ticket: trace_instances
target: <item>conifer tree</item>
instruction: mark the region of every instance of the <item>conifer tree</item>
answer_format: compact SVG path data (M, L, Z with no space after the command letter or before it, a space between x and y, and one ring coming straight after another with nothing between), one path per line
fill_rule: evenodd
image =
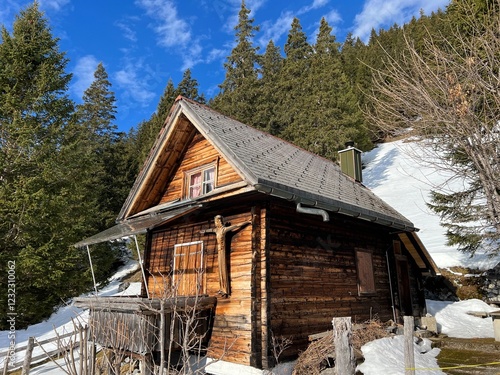
M80 203L86 199L86 192L75 179L78 174L79 160L73 156L76 138L71 126L73 118L74 105L66 94L71 75L65 72L67 60L64 54L58 50L58 40L52 37L47 21L34 2L16 17L11 35L3 26L1 33L0 54L0 216L0 267L3 274L8 260L16 263L16 322L19 329L50 314L55 306L68 297L81 292L85 287L86 262L83 253L71 246L83 237L89 226ZM0 288L3 301L7 290L5 284L6 278L2 278ZM0 316L6 317L4 304L0 309ZM5 320L1 320L0 329L6 329Z
M81 140L86 146L81 158L88 158L87 162L82 166L82 174L85 167L88 172L88 178L81 182L86 184L96 201L95 206L97 212L94 216L96 220L96 230L103 230L113 224L123 201L126 197L117 193L122 190L119 185L124 182L127 186L129 181L125 182L121 179L122 174L117 166L122 155L115 149L115 145L123 134L118 134L116 125L114 124L116 109L116 100L109 81L107 73L102 63L99 63L94 74L94 80L83 94L83 103L77 106L78 130Z
M175 91L177 96L180 95L187 98L191 99L203 104L205 100L204 96L199 94L198 90L199 84L197 80L192 77L191 70L187 69L183 74L182 80L179 83ZM169 111L172 104L173 106L173 100L168 109ZM164 115L169 114L167 110ZM166 118L166 116L163 117Z
M280 128L279 135L293 142L293 138L300 138L286 131L294 122L299 123L305 116L304 111L301 110L305 105L307 94L305 90L305 77L309 74L310 64L310 57L312 53L312 47L308 44L306 34L303 32L302 27L298 18L294 18L284 47L285 57L283 64L277 83L279 95L276 99L277 107L277 126Z
M264 54L261 59L261 77L259 81L259 93L257 101L257 108L255 113L253 125L257 128L264 130L274 135L278 135L281 131L276 111L275 100L280 94L278 90L277 82L283 66L283 58L280 52L280 48L274 44L271 39L267 46Z
M336 159L338 150L342 149L346 141L355 141L359 147L365 149L370 146L370 141L364 126L362 114L358 107L358 103L347 77L344 73L339 51L340 45L332 33L332 29L324 19L322 18L315 45L311 47L311 53L305 55L302 62L298 57L297 50L290 48L289 53L297 63L291 66L294 68L304 63L307 67L300 76L300 92L296 88L294 100L297 111L293 119L292 118L282 135L292 142L310 151L332 159ZM287 60L285 64L289 63L287 54Z
M242 1L239 13L239 19L238 23L235 27L236 33L236 45L233 49L225 64L226 75L224 81L220 86L221 92L214 100L211 105L216 109L227 115L232 116L243 122L251 125L253 122L253 117L258 94L258 73L257 66L259 62L259 57L257 53L259 48L254 46L253 41L254 33L259 30L259 27L253 25L254 19L249 17L250 11L246 8L244 0Z

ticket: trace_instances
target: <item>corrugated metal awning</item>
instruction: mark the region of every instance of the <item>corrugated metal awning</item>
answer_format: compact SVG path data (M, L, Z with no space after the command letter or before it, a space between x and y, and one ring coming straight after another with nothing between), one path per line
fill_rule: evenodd
M148 231L164 223L177 217L193 211L202 206L200 205L188 205L190 206L181 207L171 210L163 212L153 212L146 216L137 217L132 219L126 220L114 226L86 239L85 239L73 245L76 247L81 247L89 245L118 239L129 236L146 233Z

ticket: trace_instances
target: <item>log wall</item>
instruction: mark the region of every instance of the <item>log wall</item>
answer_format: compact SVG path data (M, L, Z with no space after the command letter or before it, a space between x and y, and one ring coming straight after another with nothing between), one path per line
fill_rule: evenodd
M332 318L337 316L351 316L354 322L362 322L372 317L388 320L392 318L391 298L385 252L392 243L389 233L380 226L343 216L330 214L330 222L324 223L320 216L295 213L294 207L275 203L269 210L269 230L270 244L269 257L270 329L277 336L281 335L293 338L293 347L283 355L294 355L308 345L308 335L330 329ZM372 254L376 293L368 296L359 296L355 254L356 248L369 250Z
M229 244L230 253L229 257L230 297L218 296L209 351L210 356L238 363L250 365L252 354L251 342L252 336L252 322L257 319L252 314L252 232L253 225L248 225L233 233L228 233L226 239ZM216 296L219 289L219 279L216 236L212 233L203 233L203 231L214 227L213 216L203 218L197 218L196 223L180 224L171 223L167 229L158 229L153 232L149 240L151 246L147 258L146 267L149 293L152 298L171 295L170 283L173 264L172 259L175 244L203 241L205 267L205 288L207 295ZM252 216L250 212L232 213L220 211L216 214L222 214L226 223L237 224L250 220Z

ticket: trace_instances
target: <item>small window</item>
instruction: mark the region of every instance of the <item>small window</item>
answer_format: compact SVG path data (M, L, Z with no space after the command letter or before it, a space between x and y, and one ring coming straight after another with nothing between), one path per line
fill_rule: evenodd
M358 291L359 295L374 294L376 293L374 275L373 269L372 254L371 252L364 250L356 250L356 261L358 277Z
M187 192L188 198L195 198L208 193L214 190L215 182L215 167L211 166L206 168L201 169L192 172L187 175L187 181L188 187Z

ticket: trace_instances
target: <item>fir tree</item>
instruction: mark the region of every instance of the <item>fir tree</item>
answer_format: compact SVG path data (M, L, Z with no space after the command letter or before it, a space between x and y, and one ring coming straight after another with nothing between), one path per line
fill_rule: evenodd
M72 153L76 145L72 125L74 105L66 94L71 75L65 72L67 61L64 54L58 50L58 40L52 36L46 20L35 2L16 17L11 34L3 27L0 48L0 141L0 166L1 170L0 185L0 266L3 273L8 260L16 262L17 329L51 314L53 308L66 298L81 292L87 286L84 275L87 269L84 254L70 245L83 238L89 226L80 204L86 197L86 191L78 183L79 160ZM4 296L8 289L2 283L0 293ZM4 304L0 309L0 315L6 317ZM0 330L7 328L3 319Z
M254 112L258 94L258 75L257 66L259 62L259 58L257 54L259 48L253 46L253 42L254 32L258 31L259 27L253 25L254 19L249 18L250 10L247 9L243 0L239 14L239 23L235 26L236 34L236 45L233 49L225 64L226 75L224 81L220 86L221 92L213 101L212 106L223 113L234 117L245 123L251 125L253 121Z
M283 66L283 58L278 47L271 40L267 46L264 54L261 59L261 77L259 81L259 93L257 103L257 109L255 113L253 125L258 128L266 131L274 135L278 135L281 131L276 111L275 100L280 94L278 90L277 82Z
M299 123L306 116L303 110L307 100L305 80L310 68L310 57L312 53L312 47L308 44L306 35L303 31L298 17L293 19L284 50L286 56L277 83L279 96L275 98L277 105L277 122L276 126L280 129L280 136L292 141L296 137L289 132L287 134L287 128L294 123Z

